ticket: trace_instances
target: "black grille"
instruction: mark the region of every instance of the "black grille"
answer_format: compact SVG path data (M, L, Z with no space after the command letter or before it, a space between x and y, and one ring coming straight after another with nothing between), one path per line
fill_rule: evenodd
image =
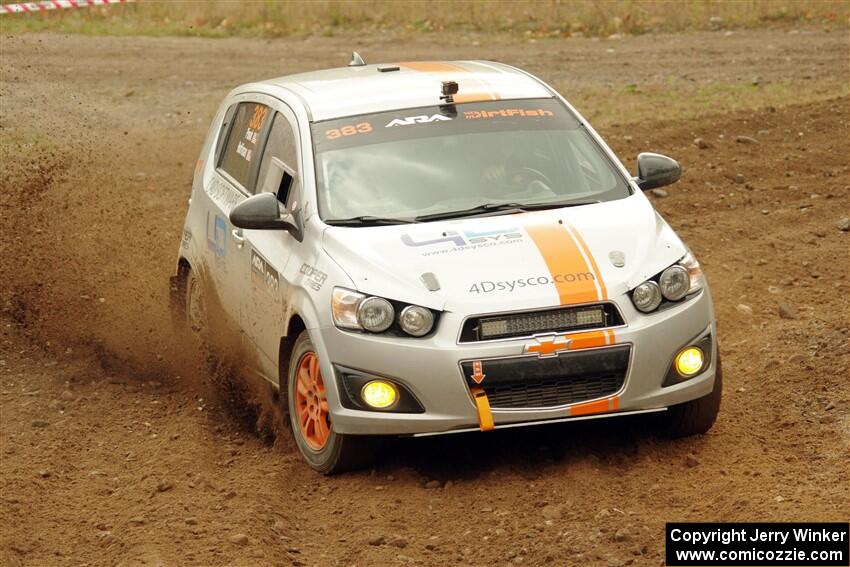
M587 330L623 325L623 319L616 307L610 303L599 304L557 308L545 310L518 312L469 318L464 323L460 337L460 342L475 342L485 340L493 340L532 335L542 333ZM504 329L488 332L487 327L494 328L493 323L502 323ZM588 324L581 321L592 320Z
M493 408L534 408L567 405L612 395L622 388L627 371L630 349L629 345L564 353L554 358L522 357L481 361L484 378L480 385L473 381L473 361L465 362L461 365L469 387L483 387Z
M622 375L613 374L597 377L582 377L566 382L554 380L550 381L540 381L509 385L489 389L485 388L491 407L498 408L550 407L571 404L603 397L610 395L618 391L622 385Z

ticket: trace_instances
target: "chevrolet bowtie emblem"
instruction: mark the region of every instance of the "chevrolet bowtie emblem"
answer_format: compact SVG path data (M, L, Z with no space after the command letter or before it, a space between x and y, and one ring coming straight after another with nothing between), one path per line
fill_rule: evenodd
M566 352L572 340L563 336L553 335L548 336L536 337L535 342L524 345L523 354L537 354L539 358L557 357L562 352Z

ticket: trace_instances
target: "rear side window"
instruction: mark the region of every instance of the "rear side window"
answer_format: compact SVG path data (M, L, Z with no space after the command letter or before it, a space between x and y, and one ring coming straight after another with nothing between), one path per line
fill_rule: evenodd
M220 161L219 167L244 188L250 190L252 165L259 158L256 154L258 144L269 114L269 108L263 104L251 102L239 103Z

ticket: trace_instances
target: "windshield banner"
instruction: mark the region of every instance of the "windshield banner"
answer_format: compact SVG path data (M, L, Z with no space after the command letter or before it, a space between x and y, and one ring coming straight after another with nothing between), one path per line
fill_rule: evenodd
M578 128L579 124L564 105L555 99L547 98L470 103L459 105L447 105L397 110L375 114L350 117L320 122L313 124L313 135L317 153L351 147L410 139L418 139L435 136L505 131L561 130Z

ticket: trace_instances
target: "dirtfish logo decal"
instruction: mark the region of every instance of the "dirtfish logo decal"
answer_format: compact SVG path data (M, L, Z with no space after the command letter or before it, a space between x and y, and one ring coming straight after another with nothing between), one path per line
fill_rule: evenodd
M445 231L439 239L414 240L410 234L401 235L402 242L408 247L425 247L431 250L423 253L426 255L437 254L490 246L513 243L522 241L525 237L517 228L498 229L480 232L476 231ZM435 251L433 247L440 247ZM452 246L446 247L447 243Z
M387 128L395 126L404 126L442 121L451 121L453 118L439 114L435 114L430 116L425 115L413 116L404 118L394 119L385 126Z

